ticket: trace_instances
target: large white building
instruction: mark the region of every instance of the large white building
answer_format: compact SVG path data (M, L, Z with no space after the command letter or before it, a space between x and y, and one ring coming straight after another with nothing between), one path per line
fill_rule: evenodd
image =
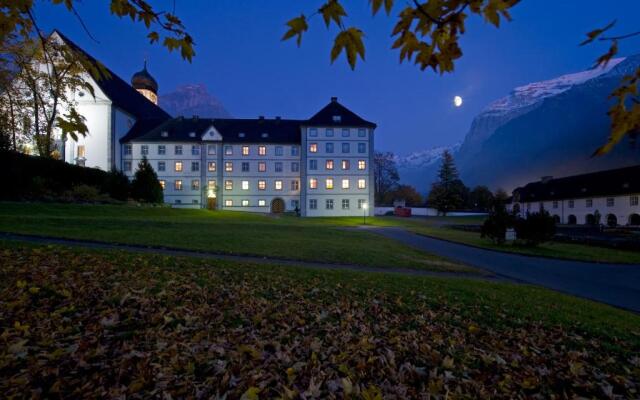
M554 179L550 177L544 177L539 181L530 183L514 190L510 209L519 215L524 217L528 214L544 210L548 212L555 218L557 223L572 225L591 225L602 224L610 226L619 226L623 225L640 226L640 166L636 166Z
M155 170L164 188L164 202L177 207L205 208L261 212L299 211L302 216L352 216L373 215L373 173L374 135L375 124L363 119L332 98L328 104L309 119L299 120L260 117L255 119L213 119L194 116L172 118L157 105L157 83L148 72L146 68L134 75L131 86L110 71L98 80L86 74L95 91L95 98L82 92L76 94L79 112L87 119L89 134L75 142L59 143L66 162L107 170L116 167L132 178L138 164L145 156ZM54 32L61 40L93 61L98 62L59 32Z

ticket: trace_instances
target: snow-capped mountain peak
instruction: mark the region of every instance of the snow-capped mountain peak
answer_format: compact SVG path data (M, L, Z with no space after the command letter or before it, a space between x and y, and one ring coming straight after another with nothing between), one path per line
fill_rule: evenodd
M396 156L396 162L399 169L422 168L432 165L440 161L444 152L448 150L452 154L458 151L462 143L457 143L451 146L444 146L436 147L411 153L409 155L402 157Z

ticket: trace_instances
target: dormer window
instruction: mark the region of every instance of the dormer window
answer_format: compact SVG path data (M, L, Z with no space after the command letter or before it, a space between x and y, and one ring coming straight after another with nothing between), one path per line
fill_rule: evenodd
M624 183L623 186L623 188L627 189L628 187L629 189L629 183Z
M189 135L189 137L193 138L196 137L196 133L194 132L190 132Z
M339 123L340 121L341 123L341 116L339 115L334 115L332 118L333 122Z
M262 138L266 138L268 137L268 133L264 132L266 133L262 133L261 136Z
M162 131L161 133L161 137L168 137L168 131Z
M582 188L581 191L582 192L584 193L588 190L586 188Z
M238 137L240 138L244 138L246 136L244 132L240 132L239 134L238 132Z

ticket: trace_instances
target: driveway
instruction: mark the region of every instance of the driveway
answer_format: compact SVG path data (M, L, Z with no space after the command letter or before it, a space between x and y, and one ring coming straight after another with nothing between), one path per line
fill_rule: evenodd
M640 265L606 264L533 257L482 249L415 234L400 228L387 228L369 227L368 230L424 251L441 256L489 271L504 277L605 303L640 313Z

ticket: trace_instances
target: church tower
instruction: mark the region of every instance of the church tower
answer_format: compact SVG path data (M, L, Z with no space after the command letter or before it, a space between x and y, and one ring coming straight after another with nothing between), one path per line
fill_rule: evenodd
M158 85L155 79L151 76L147 70L147 64L145 59L143 70L140 71L134 74L131 79L131 83L132 87L136 89L140 93L153 103L157 105L158 103L158 98L157 94L158 90Z

